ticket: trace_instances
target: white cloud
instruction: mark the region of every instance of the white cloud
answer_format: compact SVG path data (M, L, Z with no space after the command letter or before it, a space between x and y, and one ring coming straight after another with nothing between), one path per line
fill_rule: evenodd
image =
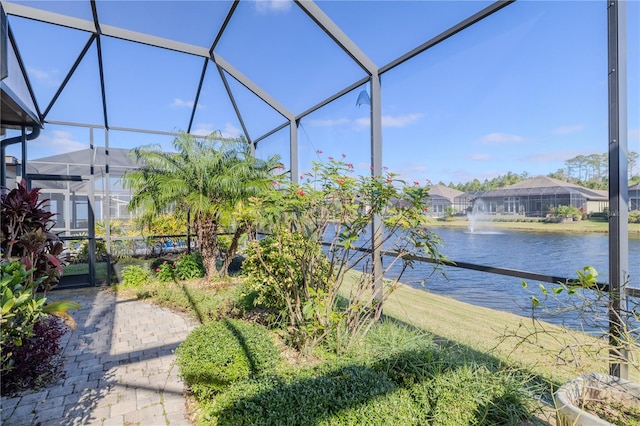
M54 70L47 71L36 68L30 66L26 66L27 72L29 77L42 82L50 86L59 86L61 82L57 75L58 73Z
M364 128L368 128L370 125L370 118L368 117L363 117L355 120L354 121L354 126L359 129Z
M71 133L69 132L58 130L53 130L50 135L48 134L44 134L29 144L33 144L36 148L51 150L54 154L58 154L71 152L89 148L89 144L80 142L73 139Z
M487 161L493 158L492 157L492 156L488 154L484 153L480 153L478 154L472 154L468 156L469 159L473 161Z
M552 133L555 134L559 135L575 133L583 130L584 126L580 124L576 125L568 125L559 127L553 130Z
M326 119L322 120L318 119L308 119L307 123L314 126L325 127L337 126L340 125L347 124L350 122L349 119L345 118L341 118L337 119Z
M292 0L255 0L256 6L256 10L260 13L264 14L271 13L277 13L286 12L290 10L292 5Z
M206 136L212 133L215 129L214 129L212 124L208 123L197 123L195 127L195 128L192 129L190 133L194 135L201 136Z
M198 136L207 136L219 129L214 128L214 125L210 123L197 123L194 129L192 129L191 134ZM221 135L226 138L236 138L242 135L242 130L230 123L226 123L223 130L221 130Z
M396 116L384 115L382 117L382 127L388 127L402 128L412 124L418 121L423 117L423 113L411 113L409 114ZM358 119L353 122L357 128L369 127L370 123L370 117L363 117Z
M179 98L174 98L173 102L169 105L173 108L193 108L194 102L192 101L186 101ZM198 108L202 107L199 104Z
M230 123L226 123L224 128L222 131L222 136L228 138L236 138L241 136L242 134L242 130L236 127Z
M503 133L491 133L481 137L480 141L485 144L497 144L514 143L518 143L523 142L526 140L521 136Z
M407 115L399 116L394 116L382 115L382 127L396 127L401 128L414 123L422 118L423 114L419 113L412 113Z

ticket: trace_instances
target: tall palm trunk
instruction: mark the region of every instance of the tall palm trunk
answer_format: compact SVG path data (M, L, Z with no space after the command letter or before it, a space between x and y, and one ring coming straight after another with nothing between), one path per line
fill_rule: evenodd
M198 243L206 272L207 279L211 280L215 279L217 274L216 263L219 254L219 250L217 240L217 221L212 217L206 217L199 221L197 228Z
M247 231L249 227L247 223L241 223L237 225L237 226L226 257L222 266L219 272L220 277L223 278L227 275L228 269L236 254L241 236Z

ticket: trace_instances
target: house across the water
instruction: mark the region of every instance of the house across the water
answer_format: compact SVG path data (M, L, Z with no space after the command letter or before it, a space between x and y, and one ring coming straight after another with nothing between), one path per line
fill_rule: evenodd
M604 190L596 190L583 187L579 185L544 176L538 176L500 189L470 192L456 196L455 204L463 211L500 215L517 215L531 217L544 217L560 206L572 206L585 213L603 213L608 207L608 192Z

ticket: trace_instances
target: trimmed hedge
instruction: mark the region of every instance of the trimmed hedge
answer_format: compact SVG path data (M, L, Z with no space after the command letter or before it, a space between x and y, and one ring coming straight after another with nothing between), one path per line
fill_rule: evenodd
M251 324L239 320L227 319L223 321L209 323L201 326L194 330L177 349L177 361L181 375L195 396L200 400L210 398L229 385L239 380L257 377L273 370L279 358L279 352L265 327L255 324Z

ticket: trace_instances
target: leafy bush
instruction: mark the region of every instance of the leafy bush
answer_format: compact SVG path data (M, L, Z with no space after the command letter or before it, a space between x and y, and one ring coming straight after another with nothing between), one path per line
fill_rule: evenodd
M581 218L582 214L581 210L573 206L567 206L561 205L556 208L556 215L562 217L568 218L572 217L577 218Z
M245 259L242 266L242 270L247 276L250 289L255 293L254 306L266 309L278 318L284 318L292 321L287 314L287 298L290 293L303 292L304 280L303 266L298 260L306 254L315 259L315 274L318 284L318 291L326 290L329 280L328 274L329 268L329 263L320 246L317 242L305 239L301 234L283 230L260 241L254 241L248 246ZM307 325L303 330L309 334L308 338L314 338L314 331L321 333L322 326L309 321ZM301 294L295 302L300 303Z
M263 377L252 380L243 380L226 389L212 400L203 404L204 410L197 424L238 425L306 424L323 425L355 425L364 424L387 425L422 425L431 424L455 426L473 424L477 425L526 424L531 418L528 409L527 396L523 388L523 378L504 371L495 372L478 365L449 364L451 368L433 371L421 381L406 387L399 387L384 373L364 365L350 365L335 367L324 366L313 370L299 370L288 375ZM446 359L447 353L435 354L438 359Z
M628 223L640 223L640 210L633 210L628 213Z
M33 328L36 321L43 313L43 307L46 299L34 294L35 283L30 280L30 274L22 263L18 261L2 262L0 266L0 294L1 298L0 335L0 340L2 347L2 352L0 356L2 372L10 370L13 362L11 348L22 346L23 342L33 335Z
M397 286L405 271L413 265L412 255L426 256L438 263L442 258L438 250L439 239L427 226L424 206L428 196L428 188L417 182L409 186L392 173L385 172L377 176L353 176L355 166L329 157L327 163L313 162L312 170L300 179L301 183L296 185L274 181L274 189L263 196L251 200L255 218L275 239L274 243L252 245L260 264L257 265L273 278L269 283L286 302L290 339L298 349L309 352L331 334L340 334L335 350L341 352L362 337L381 316L384 303ZM373 272L374 266L369 251L360 250L360 244L376 250L396 251L396 255L387 262L383 270ZM350 286L350 294L344 309L336 309L338 293L343 284ZM360 271L355 283L346 277L349 271ZM391 279L383 279L391 270L395 271ZM377 227L372 237L372 224ZM268 266L275 262L275 269Z
M88 262L89 258L89 242L84 239L81 244L76 257L76 262L80 263L84 263ZM106 242L103 240L95 240L95 251L96 261L103 261L107 259L107 255Z
M330 420L334 415L333 424L341 424L334 420L340 417L340 412L347 408L391 392L395 389L392 382L368 368L360 366L348 366L338 369L324 370L319 374L303 373L297 376L285 377L270 376L251 381L247 380L238 383L216 397L205 416L203 425L215 419L218 425L250 425L321 424L320 420ZM373 424L367 419L362 418L360 424Z
M265 328L259 325L228 319L223 321L210 323L200 326L191 333L179 347L177 351L177 362L180 369L180 374L198 399L208 399L228 385L241 379L258 376L273 369L278 359L279 353L273 341Z
M141 287L145 284L148 284L151 280L151 276L150 271L140 266L133 265L123 268L122 273L123 278L122 283L124 286L131 287Z
M48 201L48 199L39 200L39 188L28 189L24 180L16 188L8 192L3 191L0 197L0 212L2 219L0 223L0 251L4 260L19 259L29 272L32 281L37 282L37 285L46 291L51 288L58 282L63 270L63 266L59 258L64 248L57 234L52 233L51 229L55 226L54 214L45 210L44 206Z
M17 345L15 341L3 345L3 350L12 353L11 369L2 369L1 387L3 395L11 394L29 388L36 388L44 385L54 378L60 366L58 355L61 349L59 341L67 330L55 316L43 316L38 318L33 327L33 335L23 340L21 345Z
M175 268L174 273L176 277L181 280L187 280L200 278L204 276L206 271L204 266L202 257L199 252L194 252L192 253L187 253L181 254L175 264Z
M175 281L174 264L166 260L155 269L156 273L156 278L161 282L170 282Z

